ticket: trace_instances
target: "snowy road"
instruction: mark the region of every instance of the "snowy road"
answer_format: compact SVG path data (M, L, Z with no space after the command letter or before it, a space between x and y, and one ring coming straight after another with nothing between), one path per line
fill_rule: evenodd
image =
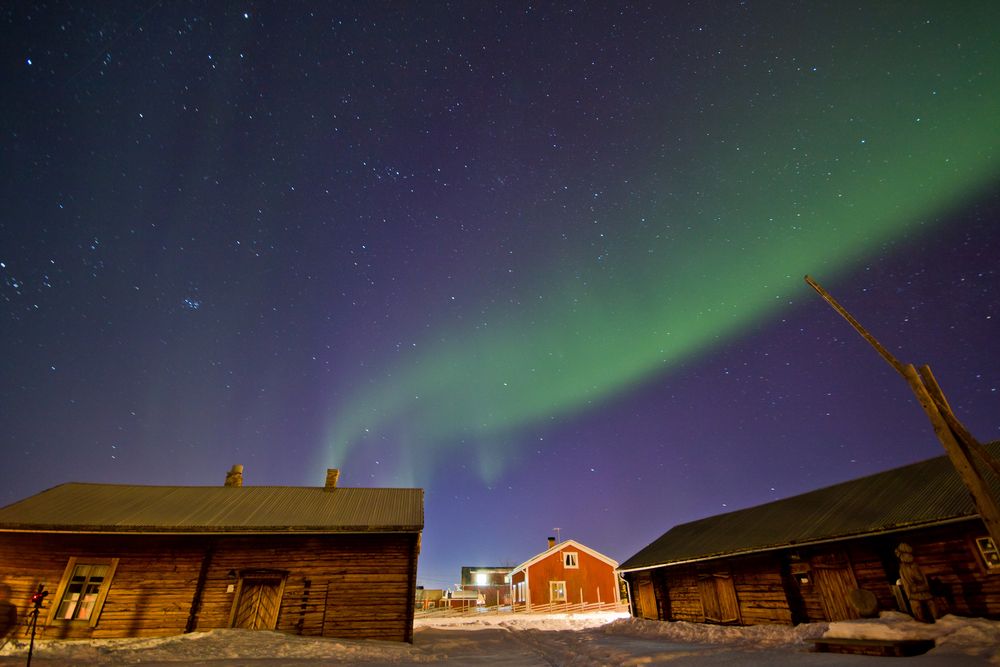
M273 666L446 664L451 665L495 665L516 667L689 665L708 666L765 665L779 667L786 665L825 666L883 664L874 657L813 653L811 640L827 630L827 625L727 627L682 623L658 623L598 615L488 616L425 620L417 620L413 645L388 642L303 638L268 632L220 630L168 638L64 642L44 641L37 644L32 665L39 667L58 665L133 665ZM840 632L860 631L888 636L931 632L939 646L926 655L904 660L907 665L949 667L1000 664L1000 622L947 617L933 626L916 625L906 617L898 616L837 626ZM0 649L0 665L24 665L27 645L18 641Z

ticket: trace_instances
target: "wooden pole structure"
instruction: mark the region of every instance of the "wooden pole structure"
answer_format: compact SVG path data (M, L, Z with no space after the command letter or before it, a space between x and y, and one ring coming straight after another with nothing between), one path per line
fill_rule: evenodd
M925 365L918 369L921 379L931 396L938 405L942 405L945 409L941 414L951 429L958 437L959 442L963 443L969 450L978 457L981 463L991 468L996 475L1000 476L1000 462L990 454L982 444L978 442L955 416L948 403L929 366Z
M930 420L935 433L968 490L994 544L1000 546L1000 506L991 493L972 457L973 453L1000 476L1000 465L960 422L954 414L928 366L922 366L919 372L910 364L904 365L883 346L842 306L822 287L807 275L804 280L846 320L907 382Z

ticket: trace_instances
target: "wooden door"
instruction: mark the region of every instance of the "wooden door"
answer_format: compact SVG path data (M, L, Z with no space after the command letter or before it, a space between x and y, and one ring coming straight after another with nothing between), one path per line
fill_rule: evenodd
M637 598L639 617L654 620L658 620L657 608L655 596L652 583L648 575L641 576L637 581Z
M836 554L812 558L813 575L825 616L827 621L839 621L861 618L849 602L849 592L858 587L846 555Z
M705 618L707 622L724 623L738 623L740 619L738 602L732 577L727 574L718 573L699 576L698 586Z
M241 580L238 598L235 605L231 627L255 630L275 630L280 606L283 579L276 577L248 577Z

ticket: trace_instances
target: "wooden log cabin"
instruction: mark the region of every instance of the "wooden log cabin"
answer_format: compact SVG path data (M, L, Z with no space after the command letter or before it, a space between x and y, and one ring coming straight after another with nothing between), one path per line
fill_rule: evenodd
M423 490L417 489L338 488L338 471L328 470L326 487L242 486L242 466L233 466L223 487L149 486L66 483L0 509L0 585L7 585L22 621L29 617L31 595L40 588L48 593L36 624L40 638L152 637L229 627L276 631L313 636L412 641L417 564L423 520ZM18 632L28 632L23 621Z
M509 574L514 607L528 611L557 611L574 608L617 606L620 600L615 569L618 565L616 561L574 540L567 540L557 543L554 537L549 537L547 549L512 569Z
M863 611L894 610L910 611L900 580L899 544L909 544L916 563L929 582L935 616L950 614L1000 619L1000 555L966 489L947 457L942 456L789 498L676 526L626 561L618 569L628 583L634 616L651 619L742 625L770 623L789 624L858 618ZM1000 442L986 445L993 457L1000 453ZM990 479L993 494L1000 494L1000 479Z

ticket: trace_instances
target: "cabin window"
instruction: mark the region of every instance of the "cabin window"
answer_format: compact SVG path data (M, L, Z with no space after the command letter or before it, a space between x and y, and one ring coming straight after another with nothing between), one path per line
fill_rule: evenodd
M566 585L566 581L550 581L550 602L567 602Z
M70 559L55 594L56 602L50 612L49 622L82 621L88 622L91 627L95 627L99 617L118 563L118 559L79 559L75 557Z
M1000 552L990 537L982 537L976 539L976 543L981 556L988 570L995 570L1000 571Z
M572 569L578 568L578 552L563 552L564 567Z

